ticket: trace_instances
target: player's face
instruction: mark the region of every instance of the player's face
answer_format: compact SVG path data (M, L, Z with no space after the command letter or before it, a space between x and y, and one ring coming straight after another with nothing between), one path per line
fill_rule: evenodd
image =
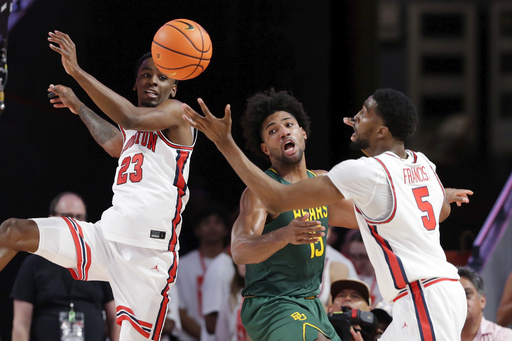
M196 229L196 233L201 241L208 244L213 243L217 243L224 240L228 232L224 222L218 215L212 214L202 219Z
M354 117L354 125L353 123L354 132L351 138L351 149L364 151L369 149L371 146L377 131L383 124L382 120L375 110L377 106L377 104L373 98L369 97L364 103L362 108Z
M158 70L154 63L152 58L147 58L141 65L138 72L134 88L137 92L139 106L150 107L155 107L167 99L175 96L177 90L177 86L174 79L170 78Z
M271 115L263 122L262 129L262 138L263 142L261 145L262 151L272 159L272 160L286 164L295 164L301 161L304 153L307 136L305 132L299 125L294 116L287 112L280 111Z
M341 307L346 306L344 307L349 307L352 309L358 309L364 311L369 311L370 309L366 301L362 295L358 291L351 289L342 289L337 295L333 301L333 305L334 311L341 311Z
M480 296L477 290L471 281L464 277L460 277L460 281L464 289L466 294L467 304L468 311L467 312L466 324L480 323L483 312L485 305L485 296Z
M363 242L357 241L352 241L348 247L348 255L349 259L353 262L355 268L358 274L365 276L369 276L373 275L374 271L373 267L370 262L367 253L366 249Z

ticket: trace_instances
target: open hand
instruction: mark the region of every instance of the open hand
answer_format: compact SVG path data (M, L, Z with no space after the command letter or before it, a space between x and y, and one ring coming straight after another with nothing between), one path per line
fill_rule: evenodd
M466 189L445 188L446 198L449 204L455 202L459 207L464 203L469 203L469 200L468 195L473 195L473 191Z
M49 45L51 49L57 52L62 56L61 58L63 66L65 70L69 75L73 75L77 71L80 69L77 62L76 48L74 43L68 35L62 32L56 30L53 32L49 32L48 42L54 43Z
M185 114L181 116L193 127L201 131L213 142L219 147L224 143L228 142L233 140L231 133L231 125L232 125L230 104L228 104L225 109L225 114L223 118L216 118L210 111L202 99L198 98L198 102L204 115L202 116L186 104L182 104L182 108Z
M308 221L309 213L306 213L304 216L294 219L286 226L282 228L282 232L285 234L284 238L290 243L295 245L317 243L325 234L325 227L320 225L321 223L318 221Z

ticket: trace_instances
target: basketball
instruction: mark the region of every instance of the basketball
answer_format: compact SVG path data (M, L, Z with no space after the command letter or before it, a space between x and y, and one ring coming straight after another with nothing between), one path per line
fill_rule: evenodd
M194 21L187 19L176 19L166 23L158 30L154 36L151 49L153 60L158 69L163 73L171 78L178 80L186 80L194 78L201 74L207 67L210 62L212 54L212 45L210 37L206 30Z

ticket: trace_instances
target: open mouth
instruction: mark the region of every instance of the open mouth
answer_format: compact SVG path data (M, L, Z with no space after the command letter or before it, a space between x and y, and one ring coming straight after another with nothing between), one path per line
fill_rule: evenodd
M155 91L151 89L148 89L143 92L149 96L147 97L156 98L158 97L158 93Z
M295 150L295 143L291 140L289 140L285 142L283 148L286 153L293 153Z

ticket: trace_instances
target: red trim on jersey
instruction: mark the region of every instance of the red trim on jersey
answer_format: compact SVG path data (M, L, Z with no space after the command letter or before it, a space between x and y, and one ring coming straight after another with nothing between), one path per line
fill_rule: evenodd
M409 284L410 289L412 296L415 309L417 322L420 331L421 341L435 341L435 334L433 328L432 322L430 318L428 309L426 305L425 299L423 294L423 290L420 284L420 281L416 281Z
M375 221L368 219L365 215L365 218L369 224L382 224L389 223L394 217L396 213L397 207L396 193L393 181L388 169L387 168L383 162L379 159L375 157L374 159L378 161L381 165L386 173L386 175L390 185L393 202L392 210L389 216L383 221Z
M157 133L164 143L173 148L178 149L192 151L194 147L192 146L187 146L176 144L170 141L161 131L157 131L156 133Z
M166 315L168 310L169 296L169 292L171 285L175 281L177 272L177 264L178 266L177 257L177 253L173 251L173 263L169 270L169 276L167 280L167 284L161 293L163 297L157 316L155 325L151 339L156 341L160 339L164 324L165 324Z
M69 228L75 245L77 256L77 270L72 269L68 269L75 280L79 280L86 281L88 278L88 272L90 268L91 264L91 251L89 245L85 242L82 229L75 219L63 217Z
M443 278L435 277L425 280L421 280L422 283L424 288L426 288L430 286L431 285L444 281L452 281L456 282L460 281L457 279ZM405 289L400 293L393 299L393 302L395 302L401 298L406 296L410 293Z
M171 223L172 224L171 229L172 234L170 238L169 243L168 250L173 251L178 241L178 237L176 232L176 228L180 223L182 219L181 213L183 208L183 198L186 194L187 185L184 173L185 166L192 152L188 151L178 150L177 153L175 178L173 184L178 190L175 211L175 215Z
M133 312L130 308L123 306L117 306L116 309L117 315L116 322L119 326L125 320L129 322L133 327L136 330L143 336L149 339L152 326L150 323L138 320Z
M368 225L371 234L374 238L376 242L381 248L384 254L385 259L388 265L388 267L396 289L400 289L404 288L408 284L408 280L400 258L394 253L389 243L383 237L379 235L377 230L377 226L373 225Z

